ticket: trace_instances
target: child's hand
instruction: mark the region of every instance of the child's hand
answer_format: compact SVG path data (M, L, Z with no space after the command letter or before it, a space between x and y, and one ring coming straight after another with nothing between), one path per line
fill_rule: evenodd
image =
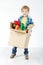
M28 29L32 29L34 26L34 24L30 24L28 28Z

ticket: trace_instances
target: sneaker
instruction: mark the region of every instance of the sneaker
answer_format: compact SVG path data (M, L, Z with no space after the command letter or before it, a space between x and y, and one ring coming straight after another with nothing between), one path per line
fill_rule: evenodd
M28 53L26 56L25 54L25 59L28 60L29 58Z
M13 54L9 57L12 58L13 58L17 55L15 54Z

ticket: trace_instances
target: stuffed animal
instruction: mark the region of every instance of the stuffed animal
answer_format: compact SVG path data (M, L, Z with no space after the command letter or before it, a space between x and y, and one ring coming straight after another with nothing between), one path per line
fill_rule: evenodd
M20 25L21 30L25 30L24 24L22 22Z
M13 22L12 24L12 28L15 29L16 26Z
M17 30L22 29L20 30L25 30L25 27L23 23L20 23L20 21L13 20L15 21L12 23L12 28Z
M15 26L16 24L15 28L17 31L20 27L20 21L14 21Z

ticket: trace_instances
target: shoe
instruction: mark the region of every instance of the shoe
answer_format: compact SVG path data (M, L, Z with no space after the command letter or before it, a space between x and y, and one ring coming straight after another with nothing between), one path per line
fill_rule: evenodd
M17 55L15 54L13 54L9 57L12 58L13 58Z
M28 53L26 56L25 54L25 59L28 60L29 58Z

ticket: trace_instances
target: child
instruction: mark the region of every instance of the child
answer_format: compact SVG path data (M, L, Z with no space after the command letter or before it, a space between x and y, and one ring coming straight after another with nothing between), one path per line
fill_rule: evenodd
M29 25L31 29L33 27L33 23L31 18L28 16L30 8L28 6L24 6L21 8L22 16L19 17L18 21L20 21L20 27L22 23L23 24L24 24L25 29L27 32L28 34L28 27ZM17 48L18 47L14 47L12 50L12 56L11 54L10 58L14 58L16 56ZM29 51L28 53L28 48L25 48L24 51L25 59L26 59L30 58L28 56ZM32 25L32 26L31 27L31 25Z

